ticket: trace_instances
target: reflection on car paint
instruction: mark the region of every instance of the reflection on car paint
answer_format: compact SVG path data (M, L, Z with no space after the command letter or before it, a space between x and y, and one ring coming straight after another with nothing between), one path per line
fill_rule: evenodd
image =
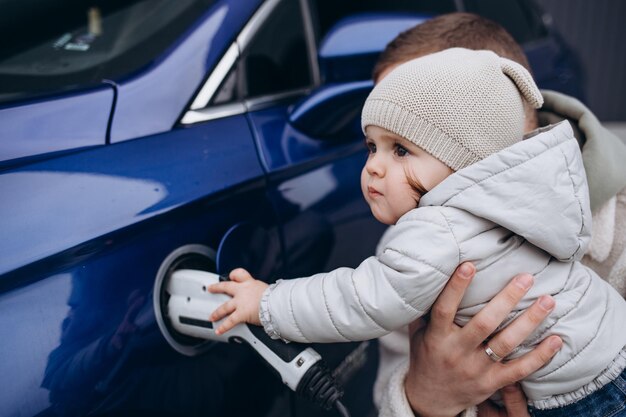
M331 166L326 166L300 176L295 180L288 180L280 184L278 190L283 197L288 201L298 206L300 210L304 211L323 200L329 194L337 188L337 178L333 175Z
M68 302L72 288L72 274L63 273L51 276L47 279L25 289L6 293L0 297L0 357L6 358L0 362L0 375L11 376L10 382L5 380L0 391L0 416L13 415L18 412L24 415L34 415L50 405L49 390L41 386L48 360L48 355L60 342L62 331L62 325L70 310ZM24 339L30 340L28 344L23 343Z
M7 173L0 177L0 188L9 183L14 187L12 194L13 202L11 206L4 204L0 206L0 217L7 219L15 218L15 221L7 221L3 226L3 233L13 237L11 244L5 245L3 268L10 270L22 264L27 254L50 253L58 246L71 247L81 243L82 236L65 232L71 230L92 230L97 219L99 229L112 230L123 226L128 220L139 218L167 196L167 189L164 184L154 181L91 173L69 173L45 171ZM44 239L31 239L29 233L25 233L24 219L28 219L28 228L43 236L59 236L54 242ZM46 202L45 210L38 204L33 204L33 200ZM111 217L112 207L115 207L115 217ZM51 214L57 216L55 221L50 221ZM66 196L62 200L54 197L58 195Z

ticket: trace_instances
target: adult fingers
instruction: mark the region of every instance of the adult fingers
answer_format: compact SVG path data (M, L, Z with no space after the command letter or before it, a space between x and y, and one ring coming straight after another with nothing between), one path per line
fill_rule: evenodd
M555 303L553 298L547 295L541 297L530 306L527 310L504 329L494 336L488 343L491 350L501 357L505 357L533 332L550 313L554 309Z
M222 304L215 310L211 314L209 318L212 322L215 322L230 314L235 311L236 307L236 303L232 299Z
M534 372L546 364L562 346L562 339L558 336L554 335L547 338L538 345L531 351L520 357L504 364L496 370L497 374L494 377L496 384L500 386L504 386L509 385L526 377Z
M477 413L478 417L507 417L506 412L490 402L491 401L487 400L480 403L477 407Z
M463 327L461 335L461 340L464 345L475 347L479 345L491 334L492 334L501 323L513 309L532 285L533 281L532 275L526 274L519 274L477 314Z
M426 320L425 322L424 318L420 317L408 325L409 332L409 336L412 337L414 334L427 325Z
M230 280L236 282L243 282L249 280L254 279L247 270L246 270L242 268L238 268L233 270L232 270L229 275Z
M476 271L474 265L470 262L463 262L455 271L433 305L431 312L431 320L428 330L434 334L439 333L446 333L453 323L454 317L458 309L460 302Z
M508 417L530 417L527 405L527 399L518 383L504 386L501 391L504 404Z

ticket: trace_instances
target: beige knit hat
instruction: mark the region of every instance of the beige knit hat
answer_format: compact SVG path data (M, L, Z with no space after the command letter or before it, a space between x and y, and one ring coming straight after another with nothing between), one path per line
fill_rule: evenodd
M521 140L524 133L524 107L520 94L535 108L541 107L543 99L529 72L519 64L501 57L490 51L477 51L460 48L452 48L409 61L395 68L375 87L366 100L362 113L362 130L371 125L382 127L414 143L456 171L476 162Z

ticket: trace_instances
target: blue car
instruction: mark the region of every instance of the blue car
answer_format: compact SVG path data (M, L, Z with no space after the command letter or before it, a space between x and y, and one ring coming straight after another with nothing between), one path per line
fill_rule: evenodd
M461 9L480 13L503 23L526 47L540 85L580 96L580 79L575 60L529 1L428 1L220 0L70 1L55 2L10 2L2 6L0 33L5 41L0 53L0 391L0 416L70 416L93 415L164 416L333 416L292 393L247 346L210 342L180 335L166 337L158 324L160 288L154 286L159 271L185 267L225 273L240 265L267 282L353 265L373 254L384 228L374 220L360 192L359 177L366 154L359 126L359 109L372 85L369 79L377 55L396 34L439 13ZM375 342L315 345L345 390L344 402L354 417L372 414L371 390L376 370L377 352Z

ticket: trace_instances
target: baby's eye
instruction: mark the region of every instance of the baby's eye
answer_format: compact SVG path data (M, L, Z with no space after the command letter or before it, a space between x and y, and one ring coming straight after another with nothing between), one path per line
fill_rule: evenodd
M366 146L368 150L368 153L372 153L370 154L376 153L376 145L372 142L366 142Z
M396 144L395 147L395 154L400 157L404 157L405 156L409 153L407 149L400 145Z

